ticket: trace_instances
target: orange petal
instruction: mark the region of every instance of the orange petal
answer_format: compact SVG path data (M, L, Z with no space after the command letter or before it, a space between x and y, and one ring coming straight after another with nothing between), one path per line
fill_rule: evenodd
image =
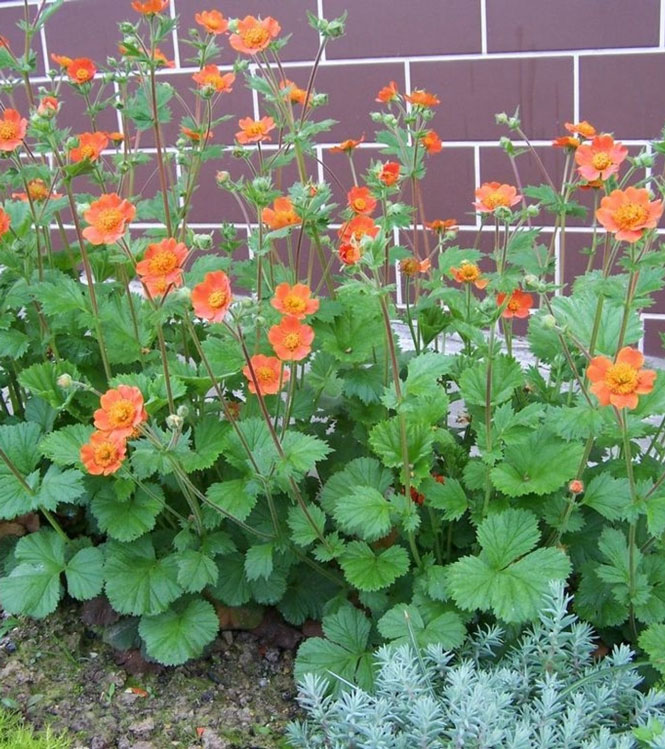
M592 358L587 368L586 373L587 378L593 383L602 381L608 369L612 366L612 362L607 357L601 356Z
M623 347L619 352L617 356L617 362L626 364L638 370L644 365L644 357L642 353L636 349L629 347Z

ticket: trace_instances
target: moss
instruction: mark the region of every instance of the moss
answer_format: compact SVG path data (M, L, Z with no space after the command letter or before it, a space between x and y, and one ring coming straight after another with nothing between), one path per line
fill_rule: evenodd
M48 726L42 733L35 733L32 729L25 727L19 717L8 712L0 710L0 749L69 749L72 745L70 739L64 734L55 734Z

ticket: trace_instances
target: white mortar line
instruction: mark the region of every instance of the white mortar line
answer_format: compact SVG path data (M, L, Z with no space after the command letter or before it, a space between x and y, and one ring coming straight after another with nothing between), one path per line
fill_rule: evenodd
M660 0L660 14L659 37L659 44L660 48L665 48L665 0Z
M486 0L480 0L480 9L481 31L481 53L486 56L488 51L487 44L487 15Z
M474 179L476 188L480 187L481 183L480 168L480 149L478 145L474 145L473 149L474 153ZM476 220L475 224L473 228L477 230L481 228L481 223L480 214L476 214Z
M581 118L580 115L580 78L579 55L575 54L572 59L573 59L573 112L574 122L579 122Z
M172 31L172 39L174 51L174 57L175 67L179 69L181 67L181 63L179 47L178 27L175 25ZM172 19L176 18L175 0L170 0L169 12Z

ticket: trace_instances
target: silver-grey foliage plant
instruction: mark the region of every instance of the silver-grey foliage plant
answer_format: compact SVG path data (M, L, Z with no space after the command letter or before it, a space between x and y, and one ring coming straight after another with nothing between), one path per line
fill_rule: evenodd
M497 657L503 643L503 631L495 626L472 635L455 655L434 644L421 652L408 644L397 647L383 646L376 654L378 672L372 694L355 687L332 697L325 678L308 673L299 685L299 702L309 716L305 722L290 724L286 734L291 746L297 749L434 749L441 746L469 749L627 749L631 747L665 747L665 692L654 690L644 693L637 689L642 679L633 663L633 652L625 645L618 646L603 660L594 659L593 629L568 612L569 599L561 583L552 583L537 621L524 632L517 646Z

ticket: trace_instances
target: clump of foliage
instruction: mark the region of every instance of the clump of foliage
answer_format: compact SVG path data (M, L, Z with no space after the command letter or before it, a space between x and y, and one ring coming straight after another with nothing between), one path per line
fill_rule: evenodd
M377 674L374 688L369 692L354 686L333 673L328 677L344 687L342 694L332 696L327 678L308 673L299 684L299 700L308 715L306 722L291 724L287 730L288 744L296 749L345 749L462 747L466 749L558 747L596 749L663 746L665 742L665 692L654 690L644 693L638 689L641 679L628 646L620 645L600 661L593 656L596 649L592 628L567 611L571 600L561 584L552 584L540 607L537 621L527 628L516 645L505 651L501 628L489 627L470 636L455 654L434 643L421 650L413 636L407 644L381 647L376 654Z
M5 710L0 709L0 749L69 749L72 745L72 741L65 735L56 735L48 726L42 733L37 733L23 723L19 717Z
M322 47L304 80L278 57L288 39L274 18L227 19L218 11L197 14L190 34L191 91L183 94L161 76L170 63L161 50L176 24L163 0L134 3L135 19L121 24L119 55L102 64L61 49L46 85L34 91L32 43L63 0L26 7L24 51L0 45L3 97L24 86L28 112L6 105L0 118L0 422L0 519L14 529L0 534L0 603L11 614L45 617L66 594L80 601L102 596L121 618L106 638L167 665L201 654L224 623L274 605L292 625L325 617L327 637L305 643L299 657L299 670L343 669L344 677L371 686L373 646L403 638L405 609L418 643L458 647L474 618L519 624L535 619L549 580L573 580L575 610L611 640L639 640L657 667L665 663L665 489L665 377L648 367L639 349L640 313L664 285L665 257L655 230L663 211L661 181L650 168L664 141L637 155L588 123L570 123L555 144L565 165L560 185L553 183L516 116L499 115L505 151L518 176L525 157L539 166L543 184L528 187L488 182L475 191L476 241L463 241L455 218L425 216L421 182L443 145L431 124L440 99L421 88L402 93L393 81L377 93L372 116L380 149L363 174L355 163L363 138L349 138L333 148L344 171L324 155L330 183L320 179L319 145L334 122L324 116L327 97L314 86L324 47L344 32L344 19L309 18ZM204 235L191 229L201 175L213 165L221 196L243 218ZM566 285L567 225L587 220L587 269ZM233 146L223 146L229 92L244 85L260 103L260 119L239 111ZM108 108L119 114L120 132L102 131L98 124ZM530 355L527 365L515 358L514 337L525 332ZM232 70L217 66L221 44L239 53ZM74 131L62 123L67 108L86 111ZM42 530L20 537L24 517L38 518ZM155 195L140 182L145 172L157 174ZM536 223L543 212L555 228L547 234ZM174 144L167 147L165 127L178 128Z

